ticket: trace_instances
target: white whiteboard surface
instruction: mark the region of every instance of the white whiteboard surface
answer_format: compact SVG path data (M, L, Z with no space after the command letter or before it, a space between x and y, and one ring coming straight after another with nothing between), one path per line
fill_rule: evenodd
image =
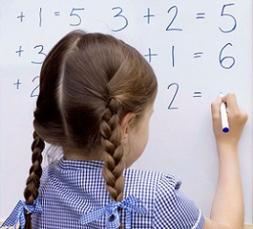
M241 140L240 149L241 169L245 201L245 223L253 223L253 136L252 113L253 107L252 50L252 0L223 0L201 1L193 0L125 1L121 0L115 1L86 1L76 0L62 1L2 0L0 11L0 182L0 220L5 219L22 195L30 166L32 135L32 115L37 97L31 97L38 93L38 76L44 56L59 39L68 32L75 29L82 29L89 32L104 32L120 38L134 46L149 60L155 71L158 79L159 90L151 123L149 143L142 157L135 163L134 167L145 169L158 170L175 174L183 182L182 189L186 195L195 201L205 214L209 215L216 184L218 164L215 143L212 131L210 108L210 104L221 91L225 93L232 91L236 93L240 104L249 115L249 119ZM147 54L150 50L153 54L150 58Z

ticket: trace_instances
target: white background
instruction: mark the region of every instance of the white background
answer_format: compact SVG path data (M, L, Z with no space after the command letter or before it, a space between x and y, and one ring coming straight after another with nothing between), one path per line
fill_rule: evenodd
M158 77L159 89L150 128L150 141L143 155L133 166L144 169L159 170L174 174L183 182L182 189L187 196L195 201L205 214L209 215L217 179L218 160L211 124L210 104L220 92L226 93L232 91L236 93L241 107L249 113L249 119L240 144L240 158L246 210L245 215L246 222L252 223L253 195L253 162L252 93L252 2L248 0L241 1L207 0L143 1L112 1L63 1L34 1L30 0L16 1L1 0L0 17L0 181L0 219L5 219L19 199L23 199L22 195L30 164L32 136L32 115L37 97L30 97L33 90L37 93L38 79L33 80L39 73L41 65L31 62L44 60L44 54L38 54L41 46L34 48L38 45L43 45L43 53L48 53L51 48L63 35L74 29L82 29L88 32L98 31L111 34L120 38L137 48L143 55L147 54L149 47L157 56L152 56L151 63ZM224 49L221 58L231 56L235 59L235 65L230 69L223 69L219 62L219 55L222 48L228 43L232 44ZM124 27L126 20L121 16L115 16L121 9L113 7L121 7L123 16L128 19L128 26L120 32L111 31ZM234 17L237 23L235 30L228 33L221 32L219 28L229 30L234 27ZM152 16L148 25L145 15L149 7ZM205 19L196 19L197 13L205 13ZM202 92L202 97L194 98L193 93L197 91ZM204 52L200 58L193 58L195 52ZM169 29L176 28L183 31L165 31L171 21ZM19 58L17 51L20 45L24 51ZM179 86L177 94L175 86L168 88L171 83L177 83ZM227 67L232 63L229 58L222 63ZM14 84L18 78L21 83L18 90ZM179 109L167 109L175 95L172 106ZM22 22L18 17L22 11L25 16ZM172 49L174 45L174 68L172 64ZM232 3L235 5L226 5L222 16L222 6ZM80 26L70 26L80 22L79 16L81 20ZM54 16L56 11L60 12L60 16ZM84 10L73 10L73 8L84 8Z

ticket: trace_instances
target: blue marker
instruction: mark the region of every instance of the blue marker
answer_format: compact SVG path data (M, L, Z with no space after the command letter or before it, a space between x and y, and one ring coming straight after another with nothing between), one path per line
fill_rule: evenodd
M228 133L229 131L229 126L227 113L226 106L224 102L222 102L221 105L220 110L221 118L222 130L224 133ZM223 94L220 94L221 97L223 97Z

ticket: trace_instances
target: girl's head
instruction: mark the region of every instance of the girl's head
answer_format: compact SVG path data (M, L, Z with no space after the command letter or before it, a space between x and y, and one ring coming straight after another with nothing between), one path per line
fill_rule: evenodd
M157 90L157 83L155 75L151 67L138 51L122 41L111 36L98 33L86 33L82 31L73 31L61 39L50 52L43 63L40 75L40 91L34 116L34 141L32 145L33 157L33 162L24 195L28 204L38 197L39 179L41 175L41 153L44 148L44 141L62 147L66 158L78 158L100 159L104 161L104 168L103 173L110 196L117 201L122 199L124 183L122 173L124 168L132 163L142 152L147 142L148 123Z

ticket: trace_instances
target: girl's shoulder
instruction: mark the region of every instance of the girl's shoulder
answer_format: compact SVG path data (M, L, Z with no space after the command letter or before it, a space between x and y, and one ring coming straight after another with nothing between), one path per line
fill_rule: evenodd
M127 168L124 173L125 179L127 182L131 182L137 184L144 184L153 188L156 188L158 184L159 185L164 181L166 180L171 188L175 188L175 187L179 188L181 184L181 180L180 182L177 177L174 174L162 172L160 171L146 170Z
M126 169L124 174L125 178L125 191L126 193L130 193L138 197L145 197L152 200L154 203L155 197L156 199L158 195L159 197L159 193L166 192L172 193L176 190L180 188L181 182L181 181L177 179L175 175L157 171L146 170L132 169Z
M158 182L162 180L162 179L166 179L173 185L177 183L178 183L176 176L174 174L162 172L162 171L147 170L139 169L129 168L124 171L125 179L136 179L140 182L145 182L149 181Z
M201 212L192 200L189 199L180 191L181 181L177 180L174 175L168 174L161 172L145 171L129 169L130 170L126 170L125 182L126 188L126 192L132 193L136 196L139 197L148 208L150 216L152 219L152 228L181 228L182 224L186 228L202 229L204 224L204 217Z

